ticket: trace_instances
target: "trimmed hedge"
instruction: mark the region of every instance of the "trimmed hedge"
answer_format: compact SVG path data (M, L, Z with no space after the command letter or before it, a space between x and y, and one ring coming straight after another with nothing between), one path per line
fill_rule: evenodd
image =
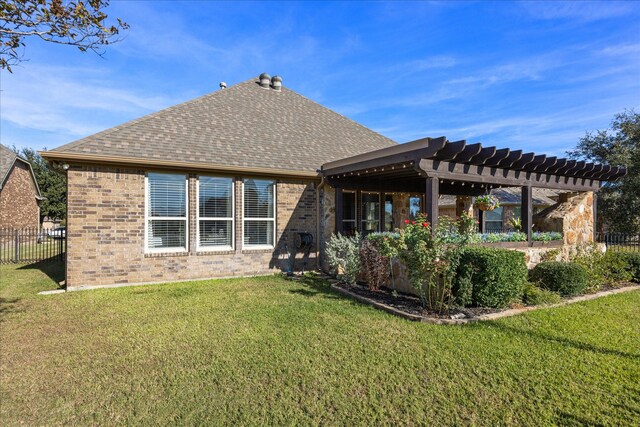
M564 262L551 261L538 264L530 273L531 280L536 283L542 288L557 292L564 296L573 296L582 293L586 289L589 278L588 270L582 265L570 262L566 263Z
M636 252L607 252L607 256L618 259L624 266L625 270L628 272L629 276L628 278L636 282L640 282L640 253Z
M456 278L453 285L453 293L456 303L463 306L479 306L499 308L505 307L510 303L522 298L524 287L527 282L527 270L524 253L506 249L470 246L462 250Z

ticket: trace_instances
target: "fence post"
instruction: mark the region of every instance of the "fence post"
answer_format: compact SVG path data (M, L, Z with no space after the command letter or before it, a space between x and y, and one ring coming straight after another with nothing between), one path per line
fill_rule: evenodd
M19 230L17 229L15 229L15 239L14 256L14 260L17 264L19 262L20 258L19 234Z

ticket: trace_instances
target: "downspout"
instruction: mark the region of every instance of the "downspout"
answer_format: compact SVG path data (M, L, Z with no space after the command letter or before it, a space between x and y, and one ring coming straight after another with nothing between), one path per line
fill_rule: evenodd
M322 252L320 249L321 241L320 231L321 227L321 220L320 197L320 190L324 187L325 183L325 179L324 174L321 178L321 182L317 185L316 190L316 251L316 255L315 253L317 269L321 271L321 266L322 264L320 259Z

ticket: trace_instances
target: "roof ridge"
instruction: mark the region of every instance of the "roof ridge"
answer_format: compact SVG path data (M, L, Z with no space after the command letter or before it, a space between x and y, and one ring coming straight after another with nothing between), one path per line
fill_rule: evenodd
M83 144L89 142L87 139L99 136L106 136L110 134L127 128L134 125L147 121L167 112L187 106L206 98L215 96L220 93L231 90L240 86L256 80L256 76L235 84L227 88L213 91L183 102L162 109L133 119L110 128L86 136L56 148L48 151L59 152L64 152L73 148L77 148Z

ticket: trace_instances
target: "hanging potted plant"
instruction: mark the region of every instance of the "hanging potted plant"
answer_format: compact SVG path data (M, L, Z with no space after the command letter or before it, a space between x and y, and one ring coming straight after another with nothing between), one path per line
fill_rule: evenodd
M485 196L480 196L475 199L474 206L483 211L491 211L495 209L500 207L499 201L496 196L490 195L483 195Z

